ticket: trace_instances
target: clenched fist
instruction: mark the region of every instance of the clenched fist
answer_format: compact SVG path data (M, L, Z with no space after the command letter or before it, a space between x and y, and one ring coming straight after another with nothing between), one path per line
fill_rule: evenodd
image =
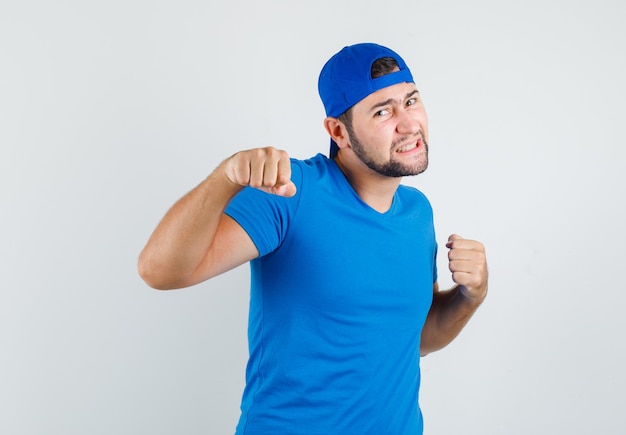
M488 272L485 251L483 244L477 241L464 239L458 235L454 234L449 237L446 247L449 249L448 255L449 263L449 268L452 273L452 278L454 282L460 286L463 294L470 299L481 300L486 296L487 290Z
M296 194L296 187L291 180L291 165L290 158L287 152L270 147L253 149L239 152L233 155L222 164L224 172L229 181L240 186L249 186L273 194L286 197L290 197Z

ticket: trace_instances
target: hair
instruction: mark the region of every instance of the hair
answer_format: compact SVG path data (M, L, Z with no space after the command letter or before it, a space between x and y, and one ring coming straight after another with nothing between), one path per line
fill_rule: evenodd
M399 67L397 62L394 58L390 57L383 57L374 61L371 68L370 72L371 78L377 78L389 74ZM352 131L352 107L341 114L337 119L345 125L348 130Z

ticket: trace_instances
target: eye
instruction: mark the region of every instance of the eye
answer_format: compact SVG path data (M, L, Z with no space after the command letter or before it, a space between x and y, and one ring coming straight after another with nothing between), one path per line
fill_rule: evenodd
M406 102L407 107L408 106L411 106L417 103L417 98L412 98L410 99Z
M375 113L375 117L385 116L389 114L389 110L386 109L382 109L376 112Z

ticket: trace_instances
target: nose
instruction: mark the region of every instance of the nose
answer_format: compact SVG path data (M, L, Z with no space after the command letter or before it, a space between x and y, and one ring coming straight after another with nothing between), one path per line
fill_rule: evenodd
M396 129L399 134L407 135L411 135L416 134L421 130L421 125L419 121L419 118L415 112L416 111L401 110L397 115L397 122Z

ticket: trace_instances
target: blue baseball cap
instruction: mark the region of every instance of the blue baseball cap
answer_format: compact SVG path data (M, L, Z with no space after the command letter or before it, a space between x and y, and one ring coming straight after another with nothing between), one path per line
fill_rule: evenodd
M404 60L394 51L386 47L373 43L360 43L345 47L329 59L322 69L318 81L318 90L326 112L326 116L337 118L351 107L369 95L381 89L400 83L406 82L415 83L412 75ZM371 78L371 67L376 60L385 57L392 57L398 65L399 71L390 73L376 78ZM336 143L331 139L330 158L334 157L338 150Z

